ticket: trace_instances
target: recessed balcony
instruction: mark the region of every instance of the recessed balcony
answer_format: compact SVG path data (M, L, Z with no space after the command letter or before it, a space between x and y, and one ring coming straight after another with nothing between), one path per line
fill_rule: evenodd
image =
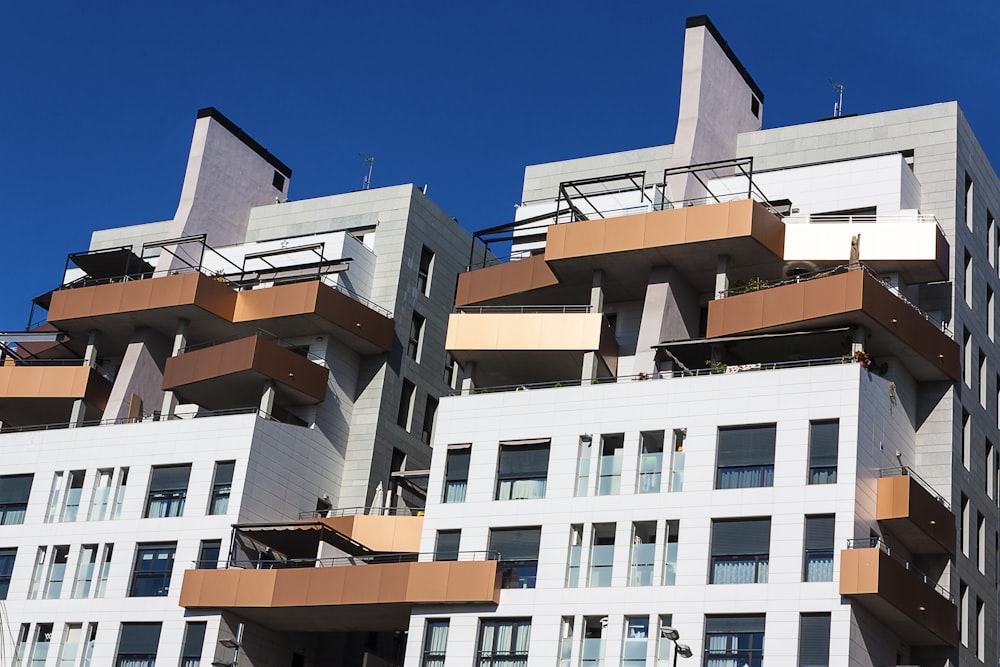
M70 419L74 403L78 400L83 400L85 408L84 420L100 419L110 394L112 384L96 369L84 364L80 359L63 360L47 359L20 361L0 366L0 421L5 427L65 423Z
M473 377L475 384L482 386L520 385L576 379L580 379L585 353L594 352L598 360L598 377L613 377L617 371L618 348L607 320L601 313L591 312L587 306L550 306L533 308L467 308L450 316L445 347L462 366L474 363Z
M960 372L958 345L938 326L867 271L859 268L726 297L708 302L707 335L709 339L748 333L797 331L804 328L819 329L851 325L863 327L869 335L865 349L877 357L892 356L901 360L918 380L959 380Z
M841 567L840 594L862 605L878 618L905 642L917 646L956 646L957 607L954 602L932 582L905 563L898 561L877 544L864 540L856 542L857 547L841 551Z
M938 553L954 555L956 548L956 530L955 517L945 500L933 492L911 472L903 467L880 471L885 476L878 478L876 519L911 552L917 554L927 554Z
M319 403L325 398L329 369L314 362L261 336L257 335L189 351L168 359L164 371L162 389L173 391L182 402L194 403L211 410L233 409L259 403L265 382L273 382L276 390L275 404L284 407Z

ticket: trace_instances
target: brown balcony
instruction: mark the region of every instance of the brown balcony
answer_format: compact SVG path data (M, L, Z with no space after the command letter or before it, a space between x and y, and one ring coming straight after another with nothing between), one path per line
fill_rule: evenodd
M480 387L568 380L580 377L584 356L588 351L597 353L599 364L598 377L607 377L616 375L618 349L611 329L603 315L583 307L567 307L551 306L544 310L491 308L454 313L450 316L445 347L460 364L475 363L474 380Z
M957 606L922 575L892 557L876 546L841 551L841 568L840 593L868 609L905 642L917 646L956 646L956 641Z
M404 552L418 552L420 548L420 539L424 516L386 515L369 515L359 514L353 515L318 519L318 521L337 533L373 552L399 553Z
M304 332L323 332L332 335L362 354L371 354L390 351L392 345L394 325L391 315L384 310L316 280L240 292L235 305L233 321L238 324L248 323L282 337L300 335Z
M858 269L709 301L707 335L708 339L752 332L779 332L800 330L805 327L816 329L851 325L862 326L870 335L865 347L877 358L882 355L898 357L918 380L956 380L960 378L959 349L957 344L937 326L866 271Z
M100 419L111 391L111 383L95 369L83 365L81 360L67 360L63 366L58 360L46 360L44 365L0 365L0 420L6 427L67 422L70 418L74 402L82 399L87 409L84 418L88 420Z
M897 468L895 476L880 477L877 483L877 502L876 519L912 553L919 554L940 553L954 555L956 546L956 531L955 518L950 509L940 497L932 493L911 474Z
M318 567L301 567L278 569L189 570L185 572L179 605L188 609L218 609L232 611L272 629L306 631L406 630L412 606L421 604L472 605L495 605L499 603L500 587L496 560L460 560L435 562L400 562Z
M174 391L181 401L194 403L213 410L235 408L258 404L265 381L275 382L276 393L275 403L283 407L320 403L326 395L328 369L312 362L304 357L259 335L245 338L187 352L168 359L164 371L162 389Z

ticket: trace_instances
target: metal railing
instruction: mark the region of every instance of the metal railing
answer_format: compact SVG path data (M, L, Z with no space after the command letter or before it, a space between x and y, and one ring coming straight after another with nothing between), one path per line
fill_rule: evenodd
M461 306L454 309L454 313L472 313L477 314L496 313L590 313L593 307L589 305L540 305L506 306L501 305L499 306Z
M275 334L259 328L249 333L238 334L224 338L185 346L178 349L174 356L225 344L253 337L261 337L273 343L296 353L300 350L304 351L303 357L318 365L327 367L327 359L306 350L301 346L292 345Z
M910 214L903 213L848 215L837 215L798 213L794 213L783 217L785 224L844 224L848 225L857 224L934 224L941 230L940 223L933 214L914 213Z
M891 547L883 540L879 537L871 537L867 538L855 538L847 540L847 550L877 548L908 570L920 577L925 584L931 587L943 597L947 599L954 604L955 599L951 592L939 584L933 579L914 567L909 561L892 551Z
M181 415L162 415L158 413L146 414L136 417L124 417L111 419L91 420L86 420L77 424L72 424L67 421L43 424L19 426L6 426L0 427L0 433L9 433L57 430L72 428L102 426L144 423L151 422L184 420L211 417L245 414L255 414L260 418L272 421L281 421L274 418L271 414L256 407L246 407L216 410L200 410L196 413Z
M941 495L927 482L908 466L897 466L895 467L881 468L877 471L880 478L888 477L909 476L915 480L931 495L951 512L951 504Z
M196 569L217 569L218 564L233 569L285 569L331 567L355 566L425 562L501 560L499 552L487 550L477 551L451 551L446 554L439 554L432 552L411 552L391 553L357 556L342 556L327 558L295 558L279 560L261 558L255 559L231 559L227 561L192 561Z
M365 515L366 516L423 516L424 507L417 508L401 507L379 507L369 506L367 507L353 507L299 512L298 519L303 520Z
M752 371L765 371L785 369L850 364L858 363L852 358L841 357L837 357L775 362L766 362L694 369L685 369L604 377L591 380L584 380L580 378L531 383L475 387L471 390L454 389L449 392L450 396L461 395L498 393L529 390L619 383L623 381L640 381L731 374Z

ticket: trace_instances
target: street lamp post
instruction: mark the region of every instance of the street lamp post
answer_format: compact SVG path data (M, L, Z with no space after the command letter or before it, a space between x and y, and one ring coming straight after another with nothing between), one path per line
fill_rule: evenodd
M678 656L685 658L690 658L693 654L691 649L688 645L678 643L680 636L678 631L672 627L664 627L661 631L662 636L672 641L674 645L674 652L673 667L677 667L677 660Z

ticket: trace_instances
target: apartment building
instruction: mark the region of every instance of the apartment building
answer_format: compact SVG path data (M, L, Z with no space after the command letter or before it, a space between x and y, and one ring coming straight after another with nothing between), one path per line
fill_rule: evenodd
M398 664L406 618L388 625L347 616L320 625L265 625L215 609L190 611L178 605L184 573L275 559L266 542L232 527L295 524L313 559L373 549L352 515L373 512L405 527L397 541L374 546L397 552L418 538L423 487L411 475L430 466L429 440L439 396L448 391L452 365L443 348L446 318L452 307L456 274L467 264L471 236L418 189L409 184L297 201L288 199L291 170L216 109L199 110L177 213L171 220L93 232L90 249L69 254L64 275L53 274L54 288L35 299L28 330L3 334L0 392L0 657L4 664L42 665L318 665L331 654L350 664ZM336 536L336 546L307 541L319 533Z
M497 605L422 604L411 614L405 664L417 666L642 667L649 665L976 665L997 663L998 491L998 405L1000 349L996 344L1000 183L957 104L948 103L762 130L764 95L707 17L694 17L686 24L679 120L673 144L527 167L514 223L477 233L485 242L513 240L510 261L475 267L459 277L455 312L449 320L446 348L462 366L462 390L439 404L420 552L438 560L463 560L485 551L498 561Z

